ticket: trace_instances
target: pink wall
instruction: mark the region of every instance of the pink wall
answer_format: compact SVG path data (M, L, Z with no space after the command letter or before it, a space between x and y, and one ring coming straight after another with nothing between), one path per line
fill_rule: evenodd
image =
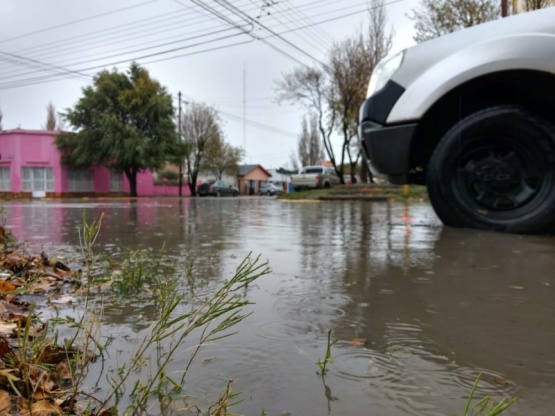
M154 185L153 196L179 196L179 185L169 185L161 184L159 185ZM191 193L188 184L184 182L182 186L182 196L189 196Z
M44 131L13 130L0 133L0 143L1 167L10 167L11 181L11 192L22 192L22 167L52 167L54 176L54 192L62 192L62 174L60 164L60 155L54 144L54 136Z
M55 132L16 129L0 132L0 167L9 167L11 178L11 192L17 193L22 191L22 167L48 167L53 169L54 189L49 192L60 193L67 192L68 187L67 168L60 164L61 156L54 142L55 138ZM94 193L110 193L110 170L105 167L93 168ZM137 175L137 191L140 196L149 196L156 195L154 185L153 174L150 170ZM124 174L123 179L123 192L129 193L129 184Z

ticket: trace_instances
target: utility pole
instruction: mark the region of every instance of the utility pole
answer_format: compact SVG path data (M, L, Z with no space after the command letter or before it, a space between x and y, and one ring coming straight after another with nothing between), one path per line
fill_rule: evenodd
M508 16L508 0L501 0L501 15L503 18Z
M181 126L182 122L181 97L181 93L179 90L178 97L178 136L180 144L181 146L182 136L182 130ZM182 179L183 175L182 168L182 162L183 162L180 158L179 163L179 195L181 198L182 194Z
M245 153L246 156L247 154L246 139L246 77L245 62L244 60L243 67L243 146ZM248 163L247 160L244 162Z

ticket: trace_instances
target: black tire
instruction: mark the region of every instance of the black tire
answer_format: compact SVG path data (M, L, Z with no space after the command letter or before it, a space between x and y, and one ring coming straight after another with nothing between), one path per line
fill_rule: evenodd
M270 190L269 192L268 190L267 195L268 197L269 195L269 197L273 195Z
M330 188L330 183L329 182L325 182L324 184L324 188Z
M216 191L216 197L221 197L221 192L220 191Z
M489 108L466 117L446 133L433 153L429 162L426 179L431 203L440 219L448 226L471 228L517 233L543 233L551 231L555 223L555 126L548 121L519 107L504 106Z
M234 197L237 197L239 195L238 191L234 191L233 194Z

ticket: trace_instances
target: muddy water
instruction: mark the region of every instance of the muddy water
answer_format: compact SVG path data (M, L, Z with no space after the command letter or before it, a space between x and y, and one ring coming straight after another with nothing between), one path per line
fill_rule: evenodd
M443 228L427 204L348 203L285 203L265 198L208 199L162 199L158 200L3 202L8 225L21 240L29 240L30 249L65 250L78 246L77 229L80 225L84 209L91 216L106 215L97 247L112 253L123 247L162 248L178 258L196 259L196 268L206 279L230 276L240 260L251 251L268 260L273 272L248 289L245 295L257 304L251 307L253 314L241 325L239 334L205 348L191 372L186 392L199 401L215 399L231 378L243 401L234 408L237 413L250 415L290 413L294 415L460 415L477 373L483 374L476 394L520 398L508 415L549 415L555 406L555 238L507 235ZM148 325L156 312L147 307L135 308L131 305L106 308L105 319L109 331L117 336L120 348ZM339 339L332 349L334 361L324 379L317 374L316 361L324 357L328 328ZM177 372L186 362L186 350L181 361L174 363Z

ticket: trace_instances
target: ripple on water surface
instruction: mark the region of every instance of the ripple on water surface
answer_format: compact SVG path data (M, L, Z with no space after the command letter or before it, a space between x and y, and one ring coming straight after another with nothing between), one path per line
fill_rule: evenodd
M334 358L333 372L342 378L350 380L371 379L378 379L386 384L391 383L397 383L402 379L403 364L401 360L391 355L373 350L364 348L346 347L348 348L340 348L344 351L333 354Z
M331 289L319 284L314 285L313 282L305 280L298 280L295 284L291 284L286 288L281 288L276 294L274 304L274 308L280 315L287 316L293 316L296 321L316 322L324 324L328 324L331 319L340 318L346 315L345 306L349 304L351 300L350 296L340 293L335 292Z

